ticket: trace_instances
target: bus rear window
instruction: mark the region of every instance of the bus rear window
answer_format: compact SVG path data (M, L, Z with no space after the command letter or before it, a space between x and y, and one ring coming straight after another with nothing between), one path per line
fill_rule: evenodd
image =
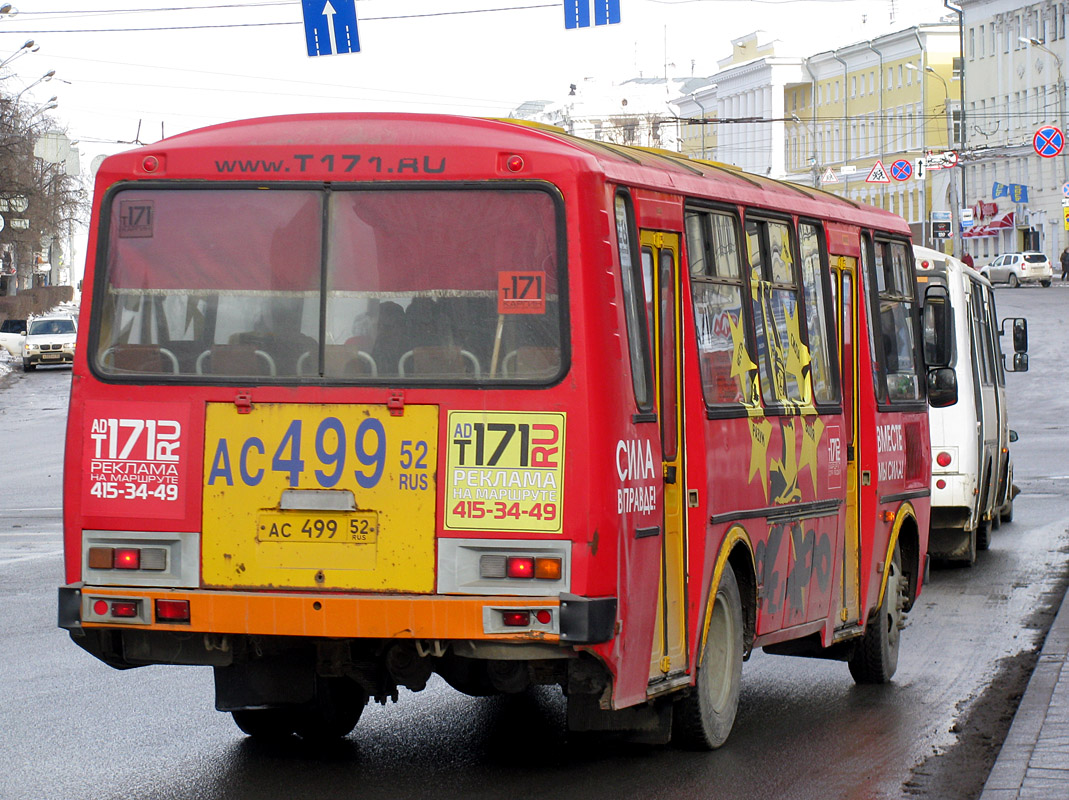
M219 379L412 383L549 382L557 378L563 362L559 287L562 281L557 202L549 192L538 190L428 189L353 190L137 188L116 193L111 199L101 300L95 323L95 364L98 371L114 378L183 380L207 383Z

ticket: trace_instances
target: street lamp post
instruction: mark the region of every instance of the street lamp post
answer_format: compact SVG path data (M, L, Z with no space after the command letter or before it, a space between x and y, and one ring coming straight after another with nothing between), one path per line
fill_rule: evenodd
M815 130L807 123L802 120L795 113L791 113L791 118L794 123L805 125L811 138L811 152L809 159L812 183L814 188L819 188L819 180L820 176L817 143Z
M55 76L55 70L50 70L41 77L27 86L17 94L12 102L13 104L17 104L22 95L38 84L49 81Z
M948 189L951 215L951 244L952 254L956 257L960 257L962 253L960 217L960 204L957 189L957 169L965 169L960 164L950 168ZM948 149L953 149L955 144L953 133L952 116L950 105L950 94L949 83L930 65L926 64L922 72L935 76L943 85L945 91L943 109L943 115L946 123L947 145ZM921 72L920 68L911 63L906 63L905 67L917 72ZM927 110L922 103L923 112L926 118ZM925 119L925 129L927 126L927 119Z
M8 57L0 61L0 68L2 68L20 56L25 54L28 52L36 52L40 49L40 45L36 44L34 40L30 39L25 42L21 47Z

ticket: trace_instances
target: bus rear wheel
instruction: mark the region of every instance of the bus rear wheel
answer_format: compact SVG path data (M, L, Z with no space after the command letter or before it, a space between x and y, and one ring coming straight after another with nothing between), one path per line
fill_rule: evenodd
M739 701L743 652L743 619L740 593L735 575L730 565L725 565L713 604L706 642L697 671L697 681L692 690L677 703L673 717L673 740L685 747L700 750L714 750L725 743L733 726Z
M855 653L848 661L849 671L857 684L880 684L889 682L897 669L901 631L905 617L904 611L908 582L902 572L900 548L896 542L888 568L888 573L883 600L876 616L867 627Z

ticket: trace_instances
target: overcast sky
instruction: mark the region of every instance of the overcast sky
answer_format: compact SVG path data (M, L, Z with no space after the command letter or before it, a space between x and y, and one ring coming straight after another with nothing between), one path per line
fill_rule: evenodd
M806 55L924 22L934 22L948 12L937 0L620 0L621 24L566 31L561 0L357 0L360 53L315 57L306 54L301 0L11 0L19 14L0 18L0 62L32 38L41 49L14 59L0 73L5 91L20 92L51 69L56 78L29 88L23 98L43 104L56 95L59 105L51 114L79 143L86 167L97 153L118 152L136 139L149 144L162 136L230 119L293 112L375 110L420 111L502 116L526 100L563 98L570 84L591 77L615 84L638 75L710 75L731 49L730 40L759 29L783 41L782 54Z

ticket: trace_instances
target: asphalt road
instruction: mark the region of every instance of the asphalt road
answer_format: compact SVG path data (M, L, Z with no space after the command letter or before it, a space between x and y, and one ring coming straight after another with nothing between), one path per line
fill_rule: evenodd
M151 667L119 673L78 650L55 625L55 588L62 580L60 550L61 456L70 370L15 371L0 380L0 682L0 797L4 800L195 800L201 798L561 798L723 798L777 797L799 799L923 797L955 800L976 797L995 755L1065 582L1069 549L1069 469L1063 457L1069 396L1063 371L1069 355L1062 328L1069 288L1059 287L997 291L1000 314L1029 317L1031 370L1009 377L1011 425L1022 437L1014 447L1018 496L1014 521L995 532L992 547L972 569L937 569L907 624L896 681L885 687L855 687L844 664L755 654L744 666L741 708L731 740L713 755L626 744L609 739L567 736L560 692L544 689L508 699L474 699L454 692L437 679L421 694L402 693L398 704L368 708L353 735L329 748L310 749L297 742L272 749L247 741L227 716L214 711L211 672L207 668Z

